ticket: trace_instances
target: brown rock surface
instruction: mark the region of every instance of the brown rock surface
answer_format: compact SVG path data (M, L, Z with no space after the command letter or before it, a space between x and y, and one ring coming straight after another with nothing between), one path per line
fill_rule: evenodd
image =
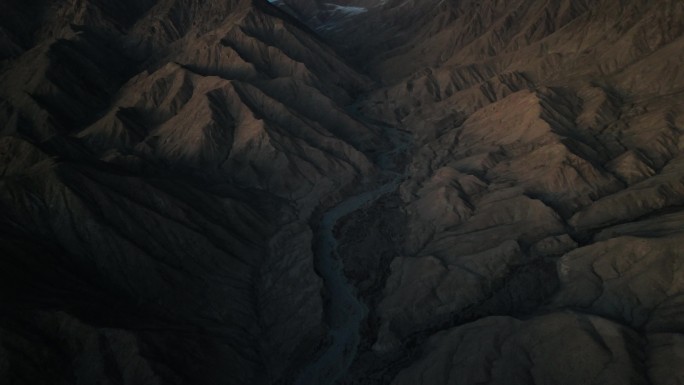
M355 1L275 1L280 9L264 0L28 1L7 0L0 4L0 322L0 379L12 384L292 384L527 384L676 384L684 382L682 247L684 243L684 71L684 3L678 0Z
M377 172L371 154L381 148L380 130L358 120L344 109L369 83L316 38L263 1L203 2L170 0L135 4L94 1L21 4L13 1L1 6L26 19L33 10L45 15L43 25L4 23L5 40L21 35L19 48L2 44L0 147L1 262L3 295L1 377L13 383L236 383L273 383L295 369L300 359L314 353L325 337L322 284L313 267L311 214Z

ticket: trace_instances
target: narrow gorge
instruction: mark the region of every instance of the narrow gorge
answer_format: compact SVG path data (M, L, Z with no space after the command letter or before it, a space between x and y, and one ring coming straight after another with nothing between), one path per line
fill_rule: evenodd
M684 2L677 0L327 0L29 0L2 0L0 12L0 384L212 384L267 385L615 384L674 385L684 381Z

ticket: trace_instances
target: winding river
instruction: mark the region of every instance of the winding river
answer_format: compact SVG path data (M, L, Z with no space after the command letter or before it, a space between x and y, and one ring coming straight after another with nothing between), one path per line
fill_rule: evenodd
M387 133L393 144L393 149L382 155L378 164L383 170L384 176L390 177L391 181L371 190L346 199L325 213L322 218L317 234L317 240L315 253L316 265L330 299L326 309L330 330L329 335L331 343L317 360L305 367L295 383L296 385L335 384L347 371L357 354L357 349L361 339L360 334L361 324L368 312L367 306L356 296L355 289L345 276L343 265L337 254L337 240L334 235L334 228L340 219L385 195L395 190L405 178L405 174L393 171L395 157L407 148L410 142L409 136L393 129Z

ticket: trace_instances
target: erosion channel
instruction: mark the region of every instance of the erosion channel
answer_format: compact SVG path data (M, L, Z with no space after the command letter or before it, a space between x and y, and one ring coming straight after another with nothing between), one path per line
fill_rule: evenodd
M316 268L324 283L329 299L326 309L326 315L330 323L329 339L330 343L316 360L304 368L296 382L297 385L318 384L335 384L347 370L355 358L360 339L360 326L369 311L361 299L357 297L354 287L344 274L344 266L337 253L337 240L334 234L335 226L339 220L396 189L407 176L403 171L398 171L402 166L397 164L396 159L411 145L410 135L395 129L387 129L385 133L392 143L392 149L381 155L378 162L383 174L389 181L362 193L347 198L323 214L314 243Z

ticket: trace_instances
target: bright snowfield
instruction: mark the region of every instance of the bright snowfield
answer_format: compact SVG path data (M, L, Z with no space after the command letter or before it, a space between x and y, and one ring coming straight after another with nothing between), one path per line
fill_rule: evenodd
M339 14L349 16L360 14L368 11L368 8L363 7L349 6L344 6L333 4L327 4L327 6L331 6L333 14Z
M313 28L320 31L334 29L339 26L340 22L346 21L350 17L356 16L368 12L370 6L372 8L383 5L385 1L384 0L365 6L342 5L331 3L323 3L315 8L321 11L318 16L321 19L316 23L317 25ZM281 0L267 0L273 4L286 9L287 5Z

